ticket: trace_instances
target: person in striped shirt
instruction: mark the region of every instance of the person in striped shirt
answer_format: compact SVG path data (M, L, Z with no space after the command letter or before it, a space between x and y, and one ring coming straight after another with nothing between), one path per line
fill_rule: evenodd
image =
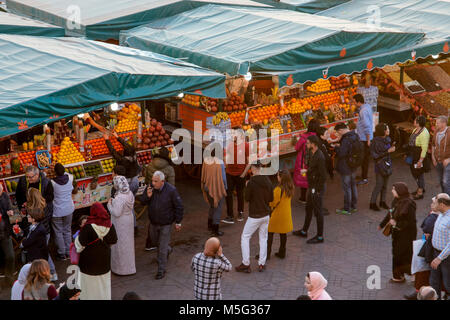
M435 289L440 299L441 296L441 284L442 282L447 292L450 291L450 215L450 196L445 193L441 193L436 197L438 205L437 209L441 213L436 221L434 226L432 242L434 259L431 263L432 271L431 269L430 282L431 286Z

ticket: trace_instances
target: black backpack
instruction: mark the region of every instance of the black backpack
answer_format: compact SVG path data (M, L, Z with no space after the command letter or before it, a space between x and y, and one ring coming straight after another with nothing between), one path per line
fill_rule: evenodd
M350 168L355 169L361 166L363 162L364 154L364 150L363 143L358 139L360 138L356 138L356 140L353 140L352 143L350 153L348 157L347 158L347 164Z

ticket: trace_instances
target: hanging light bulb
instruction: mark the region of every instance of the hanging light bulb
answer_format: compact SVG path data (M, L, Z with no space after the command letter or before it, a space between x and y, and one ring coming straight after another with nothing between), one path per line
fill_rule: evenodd
M246 81L250 81L252 79L252 75L249 71L245 76L244 74L244 78Z
M439 58L439 54L435 55L432 55L432 58L436 60L437 59Z
M119 110L119 106L118 103L112 103L110 106L111 111L115 111Z
M79 118L83 118L84 117L84 113L80 114L78 114L77 117Z
M182 92L178 94L178 96L180 99L184 97L184 93Z

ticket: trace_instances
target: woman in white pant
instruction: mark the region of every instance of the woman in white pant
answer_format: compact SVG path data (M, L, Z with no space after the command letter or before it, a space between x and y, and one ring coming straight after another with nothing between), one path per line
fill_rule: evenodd
M250 238L256 230L259 230L259 241L260 251L258 261L258 271L260 272L264 271L267 254L267 249L268 227L271 209L269 205L273 200L273 189L270 179L266 176L260 175L261 171L261 166L259 162L251 165L251 168L253 175L247 184L245 191L245 199L249 204L249 217L245 225L241 238L242 260L242 264L235 268L237 272L243 272L250 273L250 251L249 246Z

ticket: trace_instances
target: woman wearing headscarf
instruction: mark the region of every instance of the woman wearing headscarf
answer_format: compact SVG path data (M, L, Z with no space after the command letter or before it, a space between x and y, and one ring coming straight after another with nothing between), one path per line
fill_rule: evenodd
M305 287L308 291L308 295L311 299L312 300L332 300L332 299L325 289L327 286L327 281L320 272L309 272L305 278Z
M116 274L121 275L130 275L136 273L135 260L134 233L134 218L133 216L134 198L133 194L130 189L127 180L124 176L115 176L113 180L114 187L117 191L114 198L110 199L107 206L109 211L111 214L111 219L116 229L118 240L116 244L111 247L111 271Z
M111 250L110 246L117 243L117 236L115 228L108 213L101 203L97 202L92 205L88 219L75 240L75 244L77 251L80 255L78 264L80 271L80 276L79 281L81 291L80 300L111 300Z
M393 278L389 281L395 283L400 283L405 281L404 274L411 274L411 265L413 250L413 242L416 238L417 233L416 218L416 203L410 198L410 194L407 185L401 181L393 185L392 191L394 198L391 209L379 226L379 230L383 229L388 223L391 224L392 236L393 271Z
M28 275L31 267L31 263L29 263L24 265L21 269L19 273L18 279L14 282L11 292L11 300L22 300L22 293L26 284Z

